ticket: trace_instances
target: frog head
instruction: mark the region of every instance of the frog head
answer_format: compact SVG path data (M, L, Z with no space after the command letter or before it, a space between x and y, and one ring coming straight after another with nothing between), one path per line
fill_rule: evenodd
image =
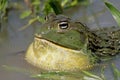
M85 27L82 23L75 21L74 21L67 17L63 15L58 15L56 16L55 14L51 14L46 17L46 22L42 25L38 31L35 36L36 37L40 39L44 39L60 46L61 46L72 49L76 50L80 50L84 48L85 45L87 40L87 36L86 32L87 30L86 25Z

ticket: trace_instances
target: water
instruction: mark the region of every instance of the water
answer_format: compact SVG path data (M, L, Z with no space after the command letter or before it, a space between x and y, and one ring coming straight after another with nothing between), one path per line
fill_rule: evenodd
M0 40L0 76L1 80L36 80L40 80L36 78L29 77L35 73L39 73L43 71L43 70L38 69L32 66L25 61L24 57L26 50L28 46L32 41L33 39L34 29L33 25L26 29L22 31L19 31L19 29L27 23L27 20L23 20L19 19L20 11L18 11L14 10L10 12L8 18L8 24L3 25L8 27L6 28L5 32L7 29L7 32L3 33L7 36L2 36L2 40ZM102 0L92 0L95 1L91 3L91 5L83 7L82 8L78 6L79 7L75 7L74 11L70 9L68 10L66 10L65 14L66 14L74 19L76 19L84 23L92 29L96 28L105 27L117 26L116 22L114 20L109 12L102 2ZM105 75L107 78L107 80L113 80L113 75L111 70L110 63L114 63L119 70L120 68L120 61L119 57L117 57L112 60L108 62L105 71ZM60 77L58 76L54 76L54 78L57 77L57 79L62 80L80 80L80 75L79 77L74 75L70 75L72 76L63 77L65 76ZM118 0L108 0L114 3L118 9L120 9L120 5L118 4L120 1ZM100 74L100 69L101 67L98 68L95 68L95 70L91 71L96 74ZM18 70L14 70L16 67L17 69ZM9 68L9 69L7 68L8 66ZM15 68L13 69L10 68ZM42 78L41 80L43 80ZM68 14L69 13L71 14Z

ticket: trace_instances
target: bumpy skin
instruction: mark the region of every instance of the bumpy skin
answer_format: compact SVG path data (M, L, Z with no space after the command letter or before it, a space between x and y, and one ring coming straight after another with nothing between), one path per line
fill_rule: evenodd
M40 68L42 68L48 70L70 71L87 69L95 65L92 65L104 57L115 55L120 52L120 29L118 29L114 31L108 31L108 33L103 32L105 33L103 34L98 32L100 31L93 32L95 31L90 31L88 27L85 26L81 23L77 21L74 21L67 17L62 15L58 15L50 14L46 19L48 20L43 24L35 35L34 41L32 42L27 51L26 56L26 60L30 63Z
M99 42L98 43L96 42L95 44L95 40L93 43L93 41L89 41L89 45L91 45L87 47L96 55L100 58L102 59L103 58L110 57L115 55L119 53L120 53L120 34L119 36L120 32L120 28L118 27L112 27L110 28L105 28L98 31L98 30L95 32L93 33L97 35L96 36L100 38Z

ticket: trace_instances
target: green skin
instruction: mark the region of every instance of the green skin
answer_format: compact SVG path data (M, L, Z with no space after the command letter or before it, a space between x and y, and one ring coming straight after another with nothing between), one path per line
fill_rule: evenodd
M115 28L109 29L105 29L98 31L92 31L81 23L76 21L74 21L67 17L63 15L57 15L51 14L46 18L46 22L40 27L35 35L34 41L31 43L26 53L26 58L25 58L28 62L37 67L42 68L47 70L64 71L74 71L82 70L90 68L96 64L97 62L107 58L115 55L119 53L120 51L120 29Z
M42 25L40 29L37 33L37 35L36 37L42 38L59 45L64 47L76 50L84 50L85 53L87 49L91 51L93 55L97 55L99 58L102 57L106 57L115 55L119 53L120 51L120 29L115 29L114 31L114 28L110 29L103 30L99 31L90 31L90 29L82 24L82 23L74 21L67 17L63 15L59 15L57 16L53 14L51 14L47 16L47 18L46 22ZM62 24L64 25L61 25Z

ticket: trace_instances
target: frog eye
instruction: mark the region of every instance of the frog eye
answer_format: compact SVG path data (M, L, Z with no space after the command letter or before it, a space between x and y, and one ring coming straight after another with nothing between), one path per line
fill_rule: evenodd
M60 22L58 25L60 29L67 29L68 27L68 22Z

